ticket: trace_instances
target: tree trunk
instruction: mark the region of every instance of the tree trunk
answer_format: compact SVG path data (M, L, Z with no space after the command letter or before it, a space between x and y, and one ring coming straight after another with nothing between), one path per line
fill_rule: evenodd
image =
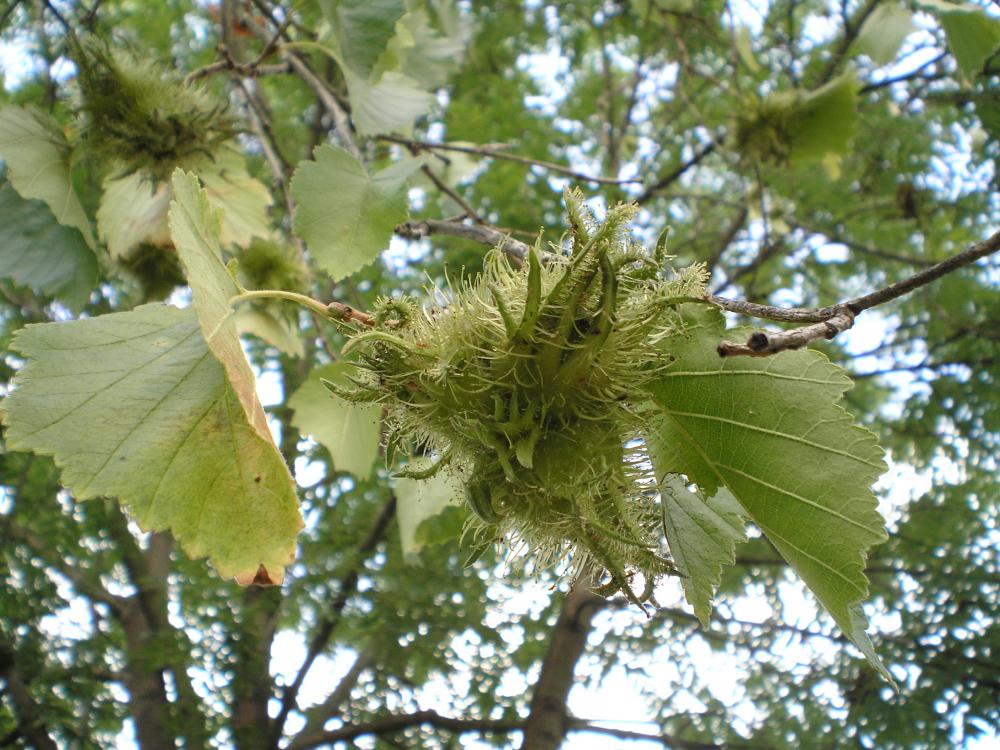
M16 731L12 733L15 738L19 735L35 750L58 750L55 743L46 731L38 706L28 688L27 683L17 664L14 650L8 648L6 644L0 644L0 676L6 684L6 691L12 705L18 723Z
M137 600L133 600L122 621L126 639L126 668L124 674L124 684L130 695L129 708L135 727L136 736L142 750L176 750L169 720L169 705L164 684L162 667L158 666L162 645L154 637L154 632L150 627L145 613Z
M589 576L583 576L573 586L567 596L553 633L532 698L529 716L525 726L522 750L556 750L561 744L567 728L568 719L567 698L572 685L576 664L583 652L593 616L605 601L590 591L591 581Z
M276 614L281 604L282 591L279 587L264 588L252 586L244 591L242 616L239 631L239 640L233 644L236 651L235 672L232 687L234 692L232 726L236 747L240 750L265 750L270 747L271 723L268 714L268 704L273 695L273 684L269 670L270 654L276 620Z

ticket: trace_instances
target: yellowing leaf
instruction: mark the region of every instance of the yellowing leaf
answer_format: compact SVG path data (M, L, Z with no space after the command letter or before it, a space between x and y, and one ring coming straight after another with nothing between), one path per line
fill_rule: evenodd
M130 250L142 243L163 247L169 244L170 239L167 215L171 195L169 183L156 183L151 177L136 173L124 177L106 179L100 205L97 212L98 233L113 258L120 258L128 255Z
M294 557L296 535L302 524L292 478L275 446L250 425L222 367L205 346L194 311L154 303L130 311L64 323L30 325L16 333L12 346L28 363L15 379L16 390L3 402L8 448L52 455L62 471L62 482L78 499L117 496L144 531L170 529L190 556L208 555L220 574L247 584L255 580L281 582L284 568Z
M91 292L97 286L98 272L97 257L76 229L58 223L47 205L40 201L23 199L7 182L0 189L0 278L8 278L41 294L58 298L72 310L78 312L88 300Z
M715 347L724 334L724 322L717 309L691 311L689 330L664 342L676 360L649 389L664 419L655 435L658 474L683 472L707 497L726 487L857 646L888 681L892 678L879 660L866 633L860 605L869 592L864 570L867 550L887 538L870 486L886 468L874 434L856 425L838 403L852 381L821 354L810 350L788 351L769 358L719 358Z
M91 247L95 246L89 221L72 186L69 165L69 145L51 116L35 108L28 109L10 105L0 108L0 157L6 165L6 175L15 190L24 198L42 200L48 205L59 223L76 228Z
M371 176L364 166L343 149L325 145L315 151L315 161L305 161L299 166L291 183L291 192L296 204L294 231L306 242L313 257L336 281L343 279L375 260L379 253L387 248L395 226L405 220L407 215L406 180L421 165L418 160L408 160L394 164Z
M362 479L369 478L379 451L382 407L374 404L352 404L334 395L322 384L321 378L348 386L343 377L352 369L349 365L338 363L314 368L307 379L289 400L289 405L294 411L293 423L302 433L310 435L330 451L335 469L349 472Z
M229 380L237 394L250 422L264 439L273 442L263 410L257 397L255 377L242 349L230 301L240 291L222 262L219 240L221 211L211 206L205 191L200 186L196 176L177 169L172 178L173 199L170 204L169 221L172 239L185 270L201 329L210 349L223 365Z

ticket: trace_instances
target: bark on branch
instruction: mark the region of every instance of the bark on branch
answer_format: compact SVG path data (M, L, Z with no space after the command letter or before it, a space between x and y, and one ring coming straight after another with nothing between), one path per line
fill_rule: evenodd
M532 697L529 716L524 726L523 750L558 750L571 725L567 704L568 695L572 686L576 665L583 653L593 616L606 601L589 590L594 583L586 576L575 583L566 598L552 635Z
M831 339L852 327L856 316L866 310L893 300L930 283L960 268L971 264L1000 250L1000 230L985 240L972 246L966 250L900 281L876 291L833 306L821 308L779 308L709 295L707 300L727 310L767 319L795 322L809 322L813 324L778 333L755 331L744 344L723 341L718 348L719 356L769 356L784 350L800 348L819 338Z
M515 239L497 229L480 225L471 225L453 221L427 219L408 221L395 227L395 234L406 239L420 239L434 234L466 238L484 245L495 246L500 245L503 252L520 263L527 257L530 247L525 243Z

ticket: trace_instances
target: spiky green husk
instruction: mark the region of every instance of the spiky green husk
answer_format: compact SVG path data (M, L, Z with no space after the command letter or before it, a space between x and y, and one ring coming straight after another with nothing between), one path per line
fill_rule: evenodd
M302 291L307 288L308 270L302 260L295 255L288 247L272 240L253 237L249 245L238 254L238 272L241 284L248 289L277 289L287 291Z
M704 293L704 271L697 269L664 280L652 256L626 238L626 225L637 209L620 204L598 225L575 194L566 194L573 249L570 255L548 255L543 263L536 247L522 269L514 268L496 249L489 256L482 276L449 289L446 309L418 311L411 302L383 301L375 314L376 328L356 335L349 346L359 350L358 388L344 396L385 403L394 443L410 444L439 453L465 477L473 532L489 539L505 539L516 549L532 552L536 565L567 562L566 570L600 570L607 579L606 593L621 591L636 603L649 596L656 578L674 570L663 554L657 500L641 440L643 385L670 363L670 356L654 343L675 332L682 323L674 308L677 300ZM642 574L646 589L639 595L633 586L635 573Z
M102 162L123 168L123 174L130 174L141 170L160 180L168 179L174 168L194 158L211 158L222 144L236 136L237 128L224 103L212 99L199 87L185 84L176 73L127 51L112 50L102 42L93 39L80 42L71 37L71 53L77 67L86 142L90 153Z

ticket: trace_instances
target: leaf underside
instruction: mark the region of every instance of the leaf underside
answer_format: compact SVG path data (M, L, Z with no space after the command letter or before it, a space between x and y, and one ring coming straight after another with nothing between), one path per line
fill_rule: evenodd
M54 118L46 112L36 108L25 108L9 105L0 108L0 158L5 164L7 177L17 192L26 199L39 199L47 204L59 223L76 228L92 248L94 244L90 222L73 188L69 164L69 145Z
M322 384L321 379L349 385L343 376L353 368L341 362L314 368L307 379L289 400L289 407L294 410L293 424L304 434L308 434L329 450L335 469L349 472L362 479L369 478L378 455L382 407L375 404L352 404L333 394Z
M9 448L52 455L62 470L62 482L80 500L106 496L118 497L144 531L170 529L190 556L208 555L220 574L247 584L260 574L277 583L294 555L296 534L301 526L294 485L278 451L252 427L221 365L206 347L194 311L153 303L131 311L62 323L29 325L17 333L11 346L28 360L15 379L16 389L3 403Z
M679 475L673 474L662 478L659 485L664 519L664 530L672 557L681 575L681 585L701 624L707 629L712 609L712 598L721 581L723 566L734 564L736 544L746 541L745 530L747 519L741 506L726 488L720 487L712 497L707 498L689 489ZM655 441L650 441L651 458L655 469L658 459Z
M90 294L97 284L98 272L97 257L76 229L58 223L47 205L40 201L23 199L8 183L0 186L0 278L9 278L42 294L58 298L72 310L78 312L88 300Z
M315 161L305 161L299 166L291 183L291 193L296 202L294 225L295 233L304 240L316 261L337 281L347 277L375 260L380 252L388 247L395 226L406 219L407 209L405 186L407 177L421 164L418 160L409 160L395 164L373 175L369 175L364 166L343 149L325 145L315 150Z
M866 624L860 605L869 592L864 570L867 549L887 538L870 486L886 468L874 435L856 424L837 403L852 382L822 354L809 350L786 352L767 358L719 358L715 347L725 333L723 318L717 310L685 309L690 324L685 333L664 342L677 360L649 389L663 419L655 435L658 474L683 473L708 497L722 487L728 489L834 618L838 625L888 681L892 678L880 662L865 631Z

